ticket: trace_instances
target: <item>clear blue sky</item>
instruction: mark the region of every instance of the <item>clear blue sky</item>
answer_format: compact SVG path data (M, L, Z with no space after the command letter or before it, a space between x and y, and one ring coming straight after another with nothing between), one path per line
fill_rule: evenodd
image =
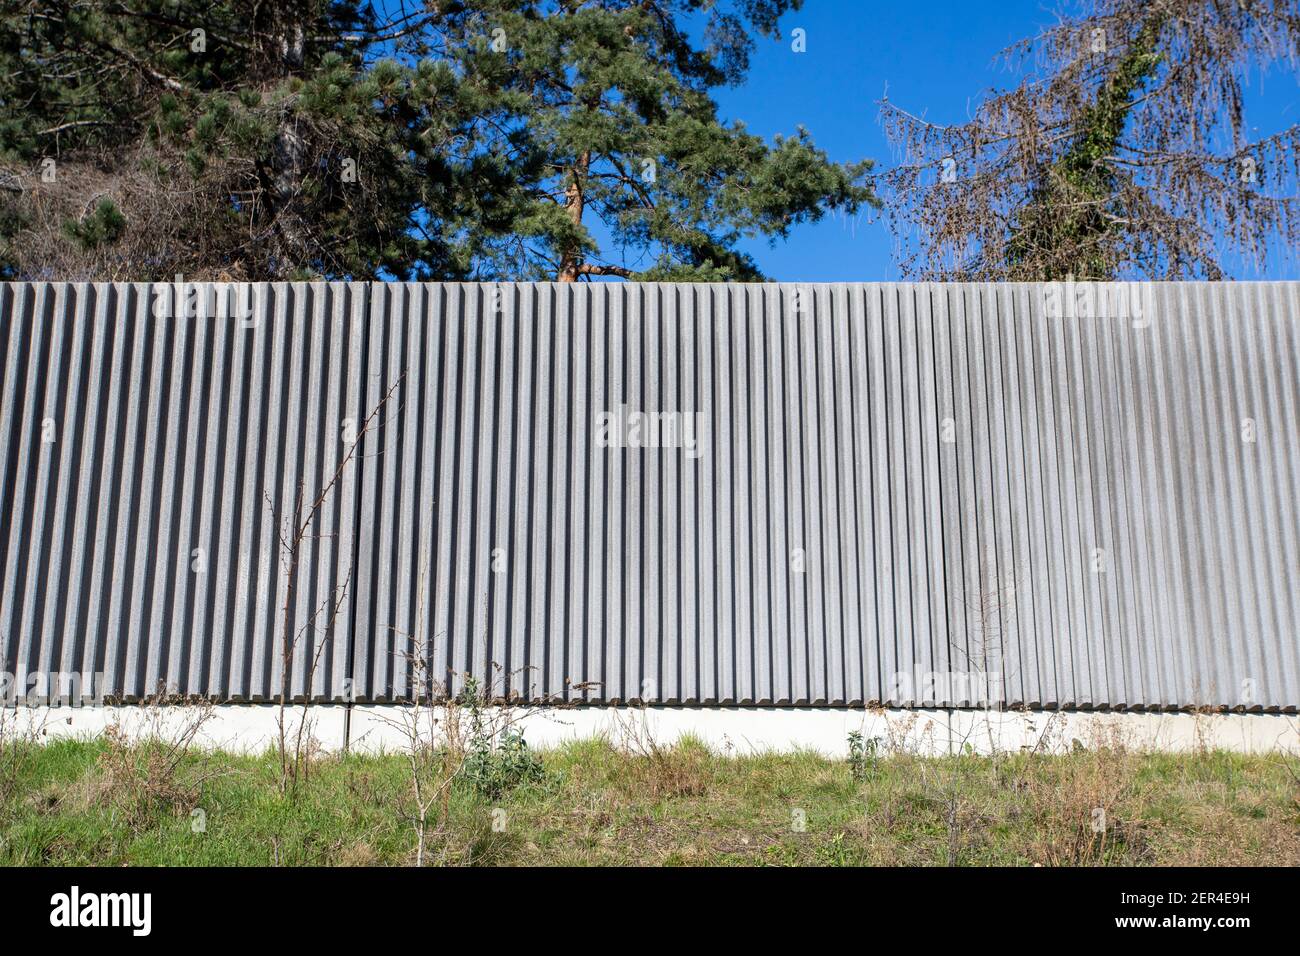
M939 122L963 121L982 90L1013 85L1015 79L993 60L1000 50L1055 20L1052 7L1039 0L873 2L869 0L806 0L803 10L783 17L783 41L760 41L747 83L716 93L724 118L743 120L752 132L767 137L791 133L801 123L833 159L844 161L868 157L885 167L892 158L878 120L878 101L886 90L895 104ZM857 222L831 221L800 227L788 241L770 249L766 242L751 242L745 247L771 279L809 281L887 280L900 278L886 223L864 219ZM1266 135L1300 121L1300 90L1296 75L1274 71L1262 81L1253 78L1246 109L1247 120ZM1271 267L1263 278L1300 278L1294 261ZM807 53L790 52L789 32L799 26L807 33ZM1261 278L1228 264L1235 278Z

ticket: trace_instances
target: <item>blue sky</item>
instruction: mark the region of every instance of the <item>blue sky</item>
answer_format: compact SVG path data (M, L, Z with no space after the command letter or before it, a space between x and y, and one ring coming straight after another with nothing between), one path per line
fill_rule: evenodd
M782 40L758 40L748 77L741 86L713 90L724 120L742 120L750 131L769 139L777 134L792 135L801 124L835 161L875 160L879 172L894 160L878 120L878 102L885 93L898 106L941 123L964 122L987 90L1013 87L1019 80L997 59L1001 50L1056 21L1057 3L1037 0L804 0L804 8L782 18ZM900 279L892 236L881 215L864 213L851 222L837 217L795 228L788 240L772 246L764 239L741 243L769 279L789 281L863 281ZM1300 72L1275 69L1267 76L1249 78L1245 104L1247 120L1258 136L1274 134L1300 121ZM1233 279L1300 279L1300 255L1274 256L1263 274L1227 258L1221 264ZM587 221L606 260L643 269L654 257L629 250L625 258L598 220ZM790 32L797 27L805 30L807 51L798 55L791 50ZM377 8L391 13L394 0L378 0Z
M1039 0L870 2L866 0L806 0L804 9L782 19L783 41L760 41L747 83L715 93L725 118L743 120L752 132L767 137L804 125L823 149L835 160L876 159L878 169L889 164L892 156L878 121L878 101L886 91L895 104L940 122L963 121L983 90L1014 85L1014 78L993 61L1000 50L1055 20L1053 9ZM848 281L900 279L887 224L864 217L856 223L830 219L796 229L790 240L771 249L764 240L745 244L766 275L775 280ZM1247 117L1264 135L1300 122L1300 90L1296 75L1275 71L1261 81L1254 77L1246 105ZM1235 278L1299 278L1295 261L1272 265L1263 277L1228 265ZM797 26L807 31L807 53L791 53L788 33Z

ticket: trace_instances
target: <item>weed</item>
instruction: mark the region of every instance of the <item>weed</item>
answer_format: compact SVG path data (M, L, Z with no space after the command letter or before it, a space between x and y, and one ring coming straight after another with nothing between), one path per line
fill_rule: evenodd
M24 708L9 708L0 700L0 808L4 807L14 794L30 763L45 731L45 720L40 711Z
M103 734L98 779L90 782L91 800L105 804L121 815L132 828L144 828L160 809L176 815L188 813L197 806L208 774L203 772L182 772L186 764L205 764L208 756L194 747L203 725L211 718L212 710L210 703L179 710L167 709L165 695L161 693L145 700L130 716L139 718L138 726L131 728L121 719L109 725Z
M466 681L460 697L460 704L468 718L469 730L465 756L460 775L473 791L490 800L497 800L520 786L541 783L547 778L544 766L528 747L522 732L516 728L509 728L497 733L485 716L477 681L471 678Z
M408 753L321 759L293 794L281 794L279 752L242 756L169 746L176 736L144 738L126 732L93 741L59 740L32 747L0 818L0 861L25 865L234 865L465 864L944 865L1300 865L1296 770L1274 755L1144 753L1115 746L1072 752L937 756L879 750L873 769L855 781L849 762L803 752L726 756L689 737L665 745L641 730L620 747L607 739L582 740L553 751L517 748L504 733L488 744L487 726L499 708L484 708L483 745L500 767L540 765L546 785L536 786L536 771L501 771L504 784L490 803L465 775L454 774L443 809L441 739L421 751L420 793L430 812L427 833L416 827ZM205 832L194 831L185 816L196 800L210 815ZM469 755L472 705L462 710L453 699Z
M876 737L865 739L860 731L851 731L848 736L849 756L848 760L851 778L859 784L874 779L878 772L878 754L880 739Z

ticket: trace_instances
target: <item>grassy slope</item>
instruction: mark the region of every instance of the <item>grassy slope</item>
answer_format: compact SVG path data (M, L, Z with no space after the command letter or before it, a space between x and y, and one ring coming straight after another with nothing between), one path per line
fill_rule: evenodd
M1281 756L1248 757L1223 753L1143 755L1117 751L1081 752L1060 756L924 759L903 755L883 758L856 781L847 764L806 753L726 758L690 742L645 757L620 753L603 741L585 741L544 755L547 782L517 790L495 805L461 788L454 791L449 825L431 840L433 862L501 864L945 864L954 859L961 864L1300 864L1300 794L1295 761ZM0 864L404 864L412 861L414 837L403 810L405 764L399 755L318 760L293 800L279 795L276 758L192 754L169 785L178 796L149 801L112 773L111 745L99 741L54 743L20 753L0 797ZM192 796L207 814L205 833L191 832ZM1090 822L1096 807L1106 807L1107 831L1096 834ZM491 830L494 805L506 811L504 833ZM796 808L807 816L804 833L792 825Z

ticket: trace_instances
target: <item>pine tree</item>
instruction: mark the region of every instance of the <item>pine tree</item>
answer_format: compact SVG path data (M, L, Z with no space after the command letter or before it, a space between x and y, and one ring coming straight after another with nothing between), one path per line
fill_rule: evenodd
M803 131L770 144L719 117L709 91L744 78L755 37L776 37L777 19L801 0L436 0L382 17L360 0L0 0L0 267L10 275L85 278L231 277L241 279L330 278L759 278L758 268L736 248L744 237L783 238L794 224L876 203L866 179L870 163L831 163ZM602 220L624 258L596 247L594 219ZM687 34L694 24L704 29L702 47Z
M460 68L471 83L494 90L488 150L515 171L508 199L518 220L514 233L492 247L498 273L572 280L603 276L650 279L713 280L761 278L756 264L735 248L743 237L785 238L795 223L817 220L832 209L852 213L877 202L865 180L872 163L831 163L802 130L769 146L739 123L723 123L709 91L744 79L756 37L776 39L778 16L800 6L800 0L745 0L727 7L699 0L620 0L540 2L493 1L475 4L475 14L462 20L456 39ZM590 224L601 221L612 239L612 248L600 249ZM702 26L706 45L697 49L685 29L690 22Z

